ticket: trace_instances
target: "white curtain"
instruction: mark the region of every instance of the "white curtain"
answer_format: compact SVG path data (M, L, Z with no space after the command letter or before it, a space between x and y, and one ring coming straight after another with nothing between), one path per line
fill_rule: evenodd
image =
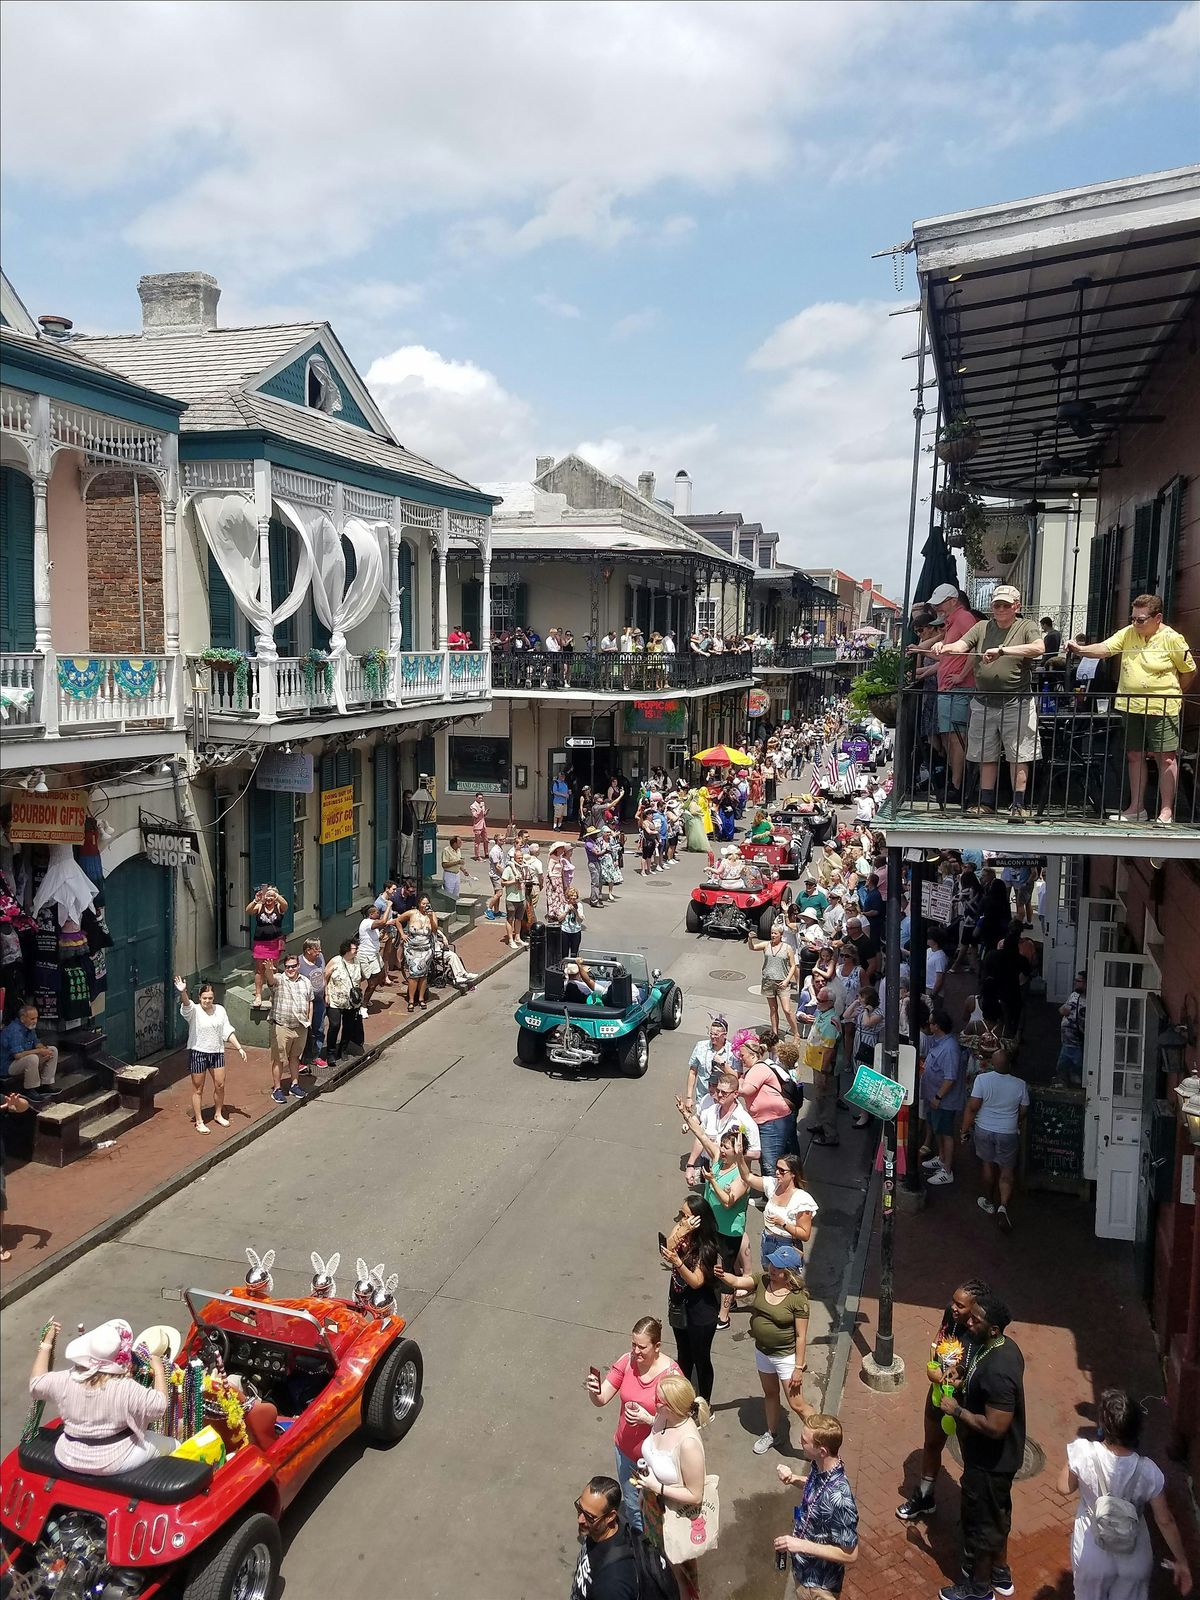
M196 495L192 502L199 525L239 609L251 624L257 636L270 635L275 624L291 616L303 602L313 577L313 553L306 529L300 523L295 523L301 542L296 574L291 590L278 608L271 610L270 595L260 599L261 572L257 522L253 506L241 495L214 493Z
M386 571L383 540L386 536L386 525L373 525L356 518L346 518L341 537L331 519L319 509L279 501L280 508L313 552L312 590L316 613L331 635L329 656L333 662L348 655L346 634L366 619L384 591ZM346 562L342 536L349 542L357 561L354 580L346 584ZM339 711L346 712L343 674L335 671L335 700Z

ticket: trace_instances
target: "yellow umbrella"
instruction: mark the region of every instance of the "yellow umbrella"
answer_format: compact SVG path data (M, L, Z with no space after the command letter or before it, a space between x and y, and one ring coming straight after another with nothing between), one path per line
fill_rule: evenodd
M747 766L753 764L753 758L738 750L722 745L718 745L693 755L693 760L709 765Z

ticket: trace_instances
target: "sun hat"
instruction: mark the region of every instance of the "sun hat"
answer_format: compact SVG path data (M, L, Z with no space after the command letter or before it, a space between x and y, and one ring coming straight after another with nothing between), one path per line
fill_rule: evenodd
M841 886L835 884L828 889L828 894L831 899L845 899L846 895L845 889Z
M549 849L548 854L553 854L560 851L570 852L573 847L571 842L559 840L552 844Z
M82 1382L98 1373L126 1375L130 1369L133 1335L131 1326L125 1320L117 1318L100 1324L96 1328L81 1334L66 1347L65 1356L74 1369L70 1376L77 1382Z
M794 1271L799 1271L803 1269L803 1258L799 1251L792 1245L784 1245L772 1250L768 1260L768 1266L779 1270Z
M143 1350L150 1355L157 1355L168 1365L173 1363L182 1346L182 1336L179 1330L169 1325L162 1324L149 1326L134 1338L133 1347L135 1351Z
M585 839L597 837L600 835L600 831L596 826L591 826L586 830L584 835Z
M992 594L992 600L1011 603L1015 605L1021 602L1021 592L1013 585L1003 584L996 587Z
M819 921L819 917L814 908L806 907L801 911L800 916L801 920L811 920L813 923Z
M944 583L935 588L929 597L929 604L935 606L958 598L958 590L955 585Z

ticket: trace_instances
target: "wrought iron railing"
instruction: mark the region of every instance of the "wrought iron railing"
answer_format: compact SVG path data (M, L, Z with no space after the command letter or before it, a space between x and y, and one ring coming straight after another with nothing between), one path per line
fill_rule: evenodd
M533 692L573 691L604 695L627 693L666 694L670 692L720 686L752 678L753 660L751 652L708 654L691 653L668 655L649 652L525 652L492 655L492 686L499 689Z

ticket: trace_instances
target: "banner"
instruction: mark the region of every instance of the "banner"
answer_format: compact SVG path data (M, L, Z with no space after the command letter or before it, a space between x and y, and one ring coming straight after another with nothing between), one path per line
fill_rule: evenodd
M43 794L16 792L11 803L11 819L7 831L12 843L62 843L81 846L84 841L84 827L88 811L88 800L85 791L65 790Z
M676 699L670 700L639 700L627 703L624 708L623 726L625 734L687 734L687 715L685 702Z
M352 784L324 790L321 795L321 816L319 842L322 846L353 836L354 831L354 801Z
M314 760L312 755L299 753L287 754L280 751L268 751L261 758L256 773L256 785L258 789L271 792L312 793L314 789Z

